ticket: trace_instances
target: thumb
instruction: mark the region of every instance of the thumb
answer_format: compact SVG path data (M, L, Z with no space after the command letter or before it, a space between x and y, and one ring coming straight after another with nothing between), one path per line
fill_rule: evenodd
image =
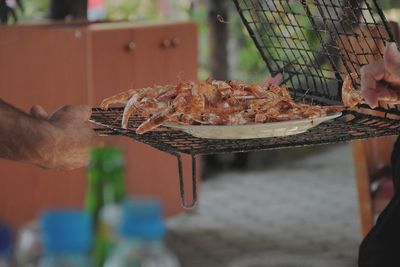
M86 105L71 106L67 105L69 106L64 106L57 110L51 115L49 120L52 122L63 121L69 121L74 120L85 121L89 120L89 119L91 115L91 109L90 107Z
M30 110L30 114L34 117L38 119L46 119L48 118L48 114L44 109L42 106L38 105L33 105Z
M388 72L392 74L400 77L400 53L395 43L391 43L385 48L384 55L384 60L385 68Z

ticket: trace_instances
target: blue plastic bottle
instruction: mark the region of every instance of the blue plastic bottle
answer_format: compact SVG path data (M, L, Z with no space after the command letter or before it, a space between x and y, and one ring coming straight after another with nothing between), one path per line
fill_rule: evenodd
M7 267L11 266L10 259L12 247L12 233L10 228L7 224L0 222L0 267Z
M123 206L122 221L120 227L122 237L122 241L118 244L111 256L107 261L104 267L179 267L179 263L176 257L164 246L163 239L165 232L165 226L160 205L158 202L151 200L133 200L126 202Z
M92 224L90 216L84 212L76 211L54 211L46 214L41 217L41 224L44 254L44 255L40 262L39 267L88 267L92 266L90 260L90 252L92 240Z

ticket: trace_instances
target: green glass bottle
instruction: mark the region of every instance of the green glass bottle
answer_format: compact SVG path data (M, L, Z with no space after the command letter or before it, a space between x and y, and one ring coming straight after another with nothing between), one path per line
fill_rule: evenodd
M125 199L126 193L124 178L125 169L124 168L124 161L122 153L120 149L113 147L106 147L102 148L94 148L91 152L91 158L88 170L89 181L85 204L86 209L93 218L95 234L93 253L94 261L96 267L102 267L113 245L107 227L100 221L100 212L108 205L118 204Z

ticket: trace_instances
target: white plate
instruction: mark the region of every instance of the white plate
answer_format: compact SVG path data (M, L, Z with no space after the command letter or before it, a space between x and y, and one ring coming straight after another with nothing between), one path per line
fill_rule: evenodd
M341 116L342 113L336 113L328 116L312 119L294 120L290 121L256 124L232 126L206 125L185 125L169 122L163 125L174 129L178 129L199 138L220 139L253 139L258 138L281 137L307 132L305 131L316 126L323 122L331 120Z

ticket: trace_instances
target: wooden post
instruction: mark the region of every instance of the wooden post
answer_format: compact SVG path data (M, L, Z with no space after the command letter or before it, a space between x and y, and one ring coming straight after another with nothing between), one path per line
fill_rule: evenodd
M361 226L361 234L364 238L370 230L374 224L374 215L371 195L370 180L368 167L367 162L367 153L364 145L364 141L360 140L352 141L352 145L354 168L356 181L356 185L358 196L359 209Z
M87 15L87 0L51 0L50 2L49 15L50 18L56 20L64 20L67 16L71 16L74 19L86 19Z
M229 70L228 65L228 51L227 47L228 41L228 24L221 22L218 18L228 21L228 0L207 0L208 12L209 35L210 49L211 73L213 79L228 80L228 74Z

